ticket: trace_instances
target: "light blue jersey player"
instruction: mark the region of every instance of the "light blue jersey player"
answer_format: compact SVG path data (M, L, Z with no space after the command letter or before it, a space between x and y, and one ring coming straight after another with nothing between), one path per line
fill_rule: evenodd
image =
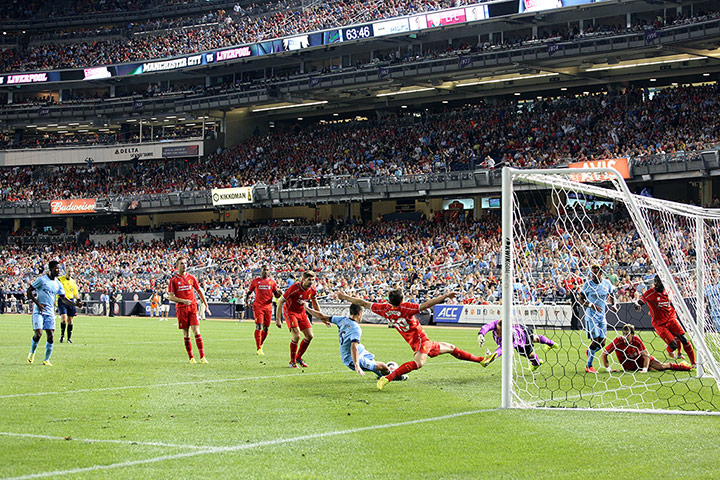
M592 364L596 353L604 347L607 335L607 325L606 316L609 304L611 310L617 311L613 295L613 287L609 280L603 278L599 265L595 264L591 266L591 278L584 283L580 291L579 303L585 307L585 313L584 317L586 330L591 343L587 351L587 363L585 371L589 373L597 373Z
M36 348L44 330L46 334L46 349L44 365L51 366L50 359L53 349L55 323L54 306L56 297L67 305L79 306L80 302L72 302L66 299L62 284L57 278L59 274L59 263L52 260L49 264L49 273L38 278L28 287L26 295L34 304L32 316L32 324L34 332L30 352L27 359L30 364L34 362Z
M362 334L362 330L359 323L362 319L363 313L363 308L356 305L350 305L349 316L329 316L306 306L307 312L327 325L334 324L338 326L341 358L344 365L364 376L366 371L374 373L380 378L392 372L390 366L393 362L387 364L375 360L374 355L366 349L360 342ZM395 380L407 380L407 375L403 375Z

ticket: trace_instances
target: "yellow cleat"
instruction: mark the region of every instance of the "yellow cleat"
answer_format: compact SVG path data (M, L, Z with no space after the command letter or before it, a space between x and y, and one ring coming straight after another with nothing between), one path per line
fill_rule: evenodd
M559 348L559 346L557 342L551 345L544 345L544 347L543 347L545 351L548 351L552 349Z
M530 364L529 367L531 371L536 371L544 362L542 359L538 358L538 364L536 365Z
M50 363L51 362L46 360L45 362L44 360L42 364L46 366L52 366L50 367L54 366Z
M200 363L203 364L207 364L209 363L207 359L204 357L203 356L200 360Z
M385 385L389 383L389 381L386 377L382 377L378 380L377 385L378 390L382 390L383 389Z
M198 362L194 359L196 358L190 358L189 361L189 363L194 364L195 364Z
M480 362L483 367L486 367L498 357L498 356L497 352L495 352L490 355L486 357Z
M259 348L257 351L257 355L262 356L264 356L265 355L262 349L263 348Z
M28 363L32 364L33 363L34 363L35 356L35 352L31 352L33 353L29 353L27 359Z

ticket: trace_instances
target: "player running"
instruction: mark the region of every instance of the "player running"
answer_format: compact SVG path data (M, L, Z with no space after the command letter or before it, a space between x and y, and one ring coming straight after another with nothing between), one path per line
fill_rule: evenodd
M278 300L276 311L276 325L280 327L284 317L291 334L289 368L308 367L307 363L303 360L303 356L314 336L312 326L305 311L305 302L311 301L313 310L320 311L317 301L317 292L314 286L316 278L315 272L307 270L303 273L300 280L291 285ZM301 332L305 338L298 344Z
M670 370L683 371L688 371L692 370L692 366L684 362L676 363L663 363L651 356L649 354L641 339L635 333L635 329L633 325L625 324L622 329L623 333L606 346L601 354L600 360L605 369L609 372L628 372L639 371L645 373L649 370L656 371ZM614 351L618 362L622 365L622 370L610 368L608 357Z
M359 324L362 320L364 310L359 305L351 304L349 310L349 316L328 316L305 305L307 312L327 325L334 324L338 326L341 358L344 365L364 377L365 371L374 372L378 378L391 373L390 367L385 363L374 360L374 355L366 349L360 342L362 330ZM409 379L406 374L395 378L396 381Z
M67 305L63 302L58 300L58 312L61 317L61 334L60 343L64 342L65 333L67 328L67 343L73 343L71 339L73 328L73 320L77 313L75 304ZM62 285L67 299L73 301L79 298L79 292L78 287L73 277L74 270L72 266L67 266L65 276L58 276L58 280Z
M185 348L188 354L190 363L197 363L193 355L192 344L188 334L191 327L195 337L196 345L200 355L200 363L208 364L205 354L203 342L199 327L197 302L194 291L197 293L206 309L208 309L207 302L197 280L192 274L186 273L187 262L185 257L180 256L176 261L177 274L171 278L168 287L168 299L177 303L176 308L176 314L178 321L178 327L183 330Z
M578 302L585 307L585 328L591 343L586 352L587 356L586 373L598 373L593 366L594 359L597 352L605 346L607 334L607 327L606 314L608 307L612 312L617 312L618 308L615 304L612 285L609 280L602 278L602 273L598 264L592 264L591 269L591 277L583 284L579 295Z
M55 323L54 306L55 298L66 305L80 306L83 304L76 299L73 303L65 297L65 292L62 285L57 279L59 272L59 262L52 260L48 265L49 273L39 277L27 288L26 295L34 304L32 319L34 334L32 338L31 349L27 358L29 363L34 363L36 349L44 329L46 334L46 350L43 365L52 366L50 359L53 350Z
M245 304L249 306L249 301L253 291L255 295L253 306L253 310L255 321L255 330L254 335L257 351L257 355L264 355L262 346L268 334L268 330L272 319L273 297L278 298L282 295L275 281L269 277L267 265L262 265L260 277L253 279L246 295ZM281 328L279 324L277 328Z
M544 361L538 357L534 349L533 343L539 343L544 344L546 351L557 347L558 344L541 334L534 334L533 328L520 324L513 324L513 348L521 355L529 359L530 365L530 369L533 371L537 370ZM485 336L488 332L492 332L494 341L498 346L496 350L491 355L487 357L483 363L486 366L502 355L502 319L485 324L478 333L478 342L481 347L484 346Z
M381 391L386 384L400 376L422 367L428 359L444 354L449 354L461 360L470 361L482 364L485 358L473 355L445 342L435 342L430 340L415 316L419 312L430 308L456 296L454 292L448 293L434 298L419 305L411 302L403 302L403 293L401 289L397 288L390 291L388 297L389 303L371 303L362 299L350 296L342 292L337 292L337 298L368 309L377 314L387 319L392 326L399 332L414 351L414 360L405 363L392 372L378 380L377 387Z
M688 356L693 367L696 364L695 353L693 348L677 318L676 312L670 300L660 277L657 274L654 279L654 286L646 290L641 297L634 302L635 309L640 311L643 304L647 304L651 315L651 322L654 329L667 345L666 349L670 358L682 358L682 356L674 352L680 349L679 340Z

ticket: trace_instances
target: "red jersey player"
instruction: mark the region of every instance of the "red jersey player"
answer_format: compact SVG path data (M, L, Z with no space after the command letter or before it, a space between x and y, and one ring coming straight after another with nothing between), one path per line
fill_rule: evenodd
M630 371L640 371L644 373L649 370L658 371L668 370L689 371L693 368L688 364L683 362L679 363L665 363L661 362L649 355L641 339L635 335L635 329L633 325L627 324L622 329L623 334L614 339L610 344L606 346L601 354L600 360L605 369L611 372ZM608 360L608 355L614 352L618 361L622 365L622 370L611 369Z
M276 312L276 323L279 328L284 316L291 334L290 353L290 364L290 368L309 367L302 357L313 338L313 329L305 311L305 304L310 300L314 310L320 311L317 301L317 292L314 286L316 275L314 271L305 271L300 280L291 285L278 300ZM298 346L301 331L304 337L302 341Z
M405 363L386 376L379 378L377 386L381 391L385 385L399 376L420 368L425 364L427 358L449 353L456 358L463 360L484 364L485 358L473 355L456 347L449 343L431 341L414 315L421 312L456 296L454 292L436 297L419 305L414 303L403 302L403 291L398 288L390 291L388 297L389 303L371 303L362 299L350 296L342 292L338 292L337 298L368 309L377 314L387 319L391 325L399 332L414 351L414 360Z
M264 355L262 345L268 334L268 330L272 317L272 301L273 297L278 298L282 295L275 281L271 277L269 279L267 266L263 264L260 277L253 279L247 292L245 304L249 306L249 299L253 292L255 293L255 299L253 305L253 310L255 321L255 340L258 355Z
M178 327L183 330L185 347L191 363L197 363L193 355L191 342L189 336L189 331L191 327L195 336L195 340L200 356L200 363L209 363L205 357L203 341L200 332L199 327L197 303L194 291L197 293L205 307L209 311L207 302L197 280L192 274L186 273L187 260L183 257L179 257L176 261L177 274L171 278L168 287L168 299L177 303L176 308L176 314L178 321Z
M635 302L635 308L639 311L643 304L647 304L650 312L653 326L658 335L664 340L667 345L666 350L671 358L683 358L675 354L675 350L679 350L680 346L677 340L679 340L688 356L691 363L694 366L696 362L695 355L693 348L677 318L676 312L668 296L661 279L656 275L654 281L654 287L646 290L640 299Z

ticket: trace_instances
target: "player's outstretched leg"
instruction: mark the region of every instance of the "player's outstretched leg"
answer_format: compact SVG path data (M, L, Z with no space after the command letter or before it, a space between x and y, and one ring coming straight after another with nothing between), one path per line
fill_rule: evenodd
M400 377L420 368L422 366L414 360L405 363L390 373L386 376L379 379L377 383L377 389L382 390L386 384Z

